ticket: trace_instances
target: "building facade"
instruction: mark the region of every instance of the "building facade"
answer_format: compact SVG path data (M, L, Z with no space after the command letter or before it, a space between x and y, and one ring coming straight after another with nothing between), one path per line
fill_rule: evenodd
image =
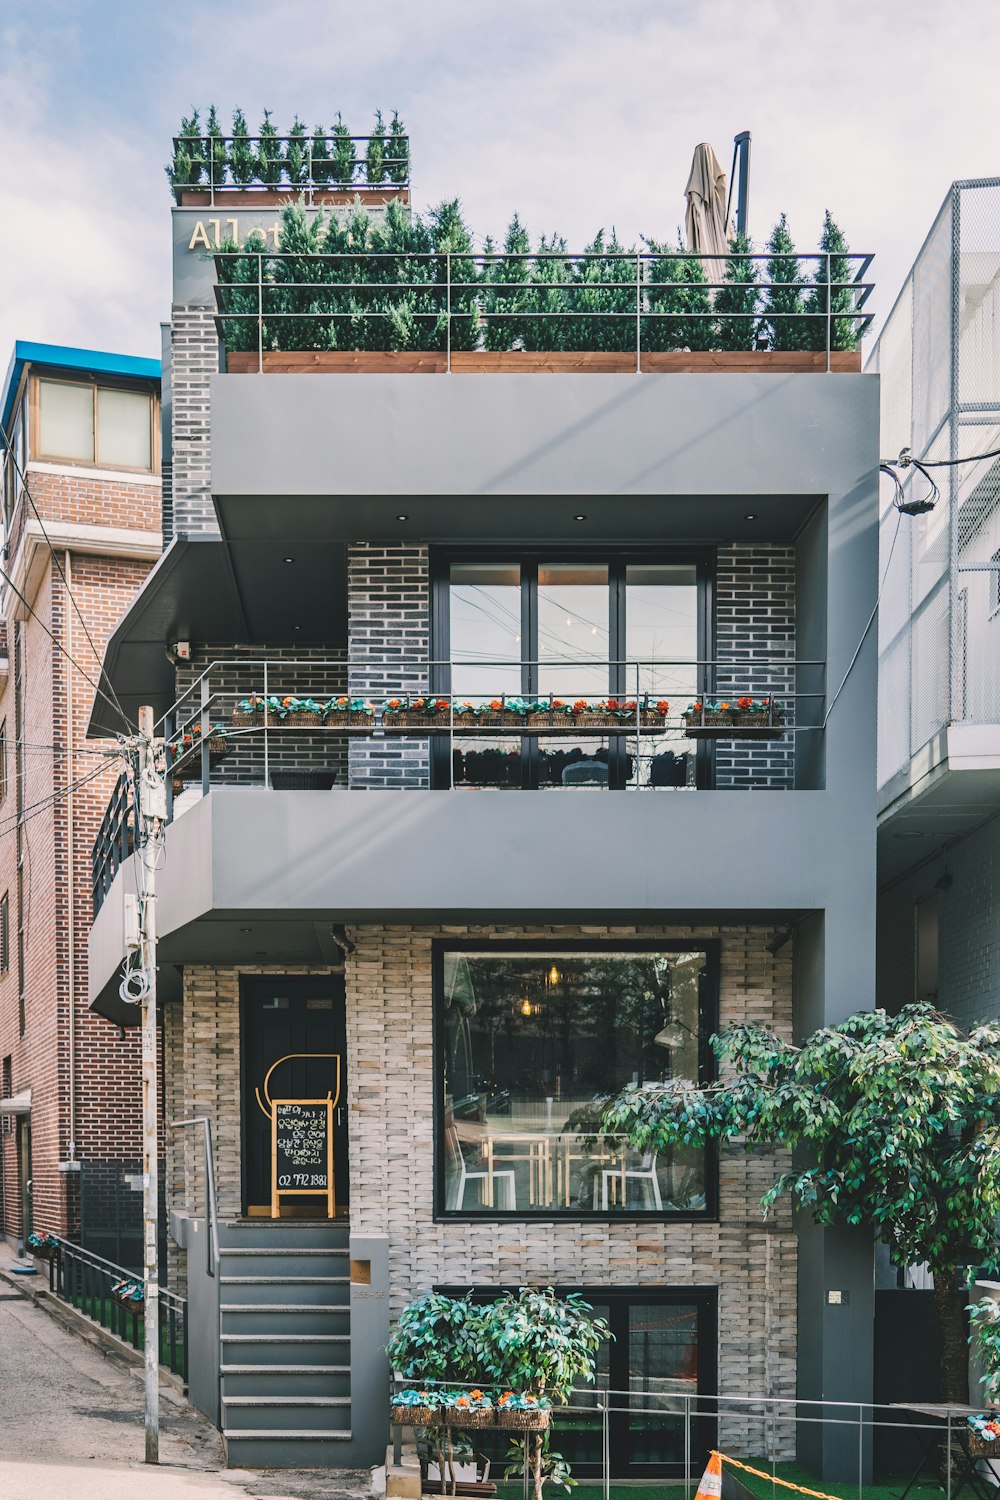
M598 1131L601 1098L627 1083L712 1075L711 1033L750 1020L796 1036L874 1002L874 641L863 638L876 590L877 382L853 367L796 371L746 359L722 373L666 373L621 361L570 374L549 363L460 369L447 358L301 357L225 356L217 319L216 266L191 249L202 208L181 196L174 213L174 299L168 369L173 437L170 538L161 559L109 642L106 669L127 712L152 702L169 747L172 804L157 892L167 1118L211 1121L220 1233L220 1275L212 1276L202 1137L192 1128L167 1133L171 1278L191 1300L191 1396L221 1425L234 1464L379 1463L386 1445L384 1345L391 1315L423 1289L539 1285L583 1289L618 1335L600 1379L613 1390L704 1397L697 1457L714 1432L716 1394L871 1399L872 1251L864 1236L759 1214L776 1160L735 1150L641 1155ZM90 997L97 1012L128 1025L117 989L133 875L109 809L90 946ZM275 1104L330 1098L332 1178L281 1170ZM616 1424L611 1466L625 1477L678 1474L685 1459L683 1423ZM769 700L765 733L697 736L681 712L707 694ZM729 1452L795 1452L794 1428L768 1438L757 1416L721 1414ZM855 1462L810 1433L798 1444L830 1473ZM567 1435L579 1473L599 1460L599 1430ZM309 705L341 695L355 706L320 722Z
M88 1004L87 935L93 913L91 847L118 772L114 741L86 739L103 646L160 552L159 362L57 346L17 343L3 390L2 422L11 444L3 456L3 650L0 706L0 1230L9 1243L21 1246L32 1229L70 1237L121 1265L141 1265L141 1131L137 1038L95 1014Z

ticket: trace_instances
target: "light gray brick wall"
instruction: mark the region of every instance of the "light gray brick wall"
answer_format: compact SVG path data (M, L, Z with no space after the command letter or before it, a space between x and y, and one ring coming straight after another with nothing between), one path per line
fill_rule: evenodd
M172 415L172 451L171 496L172 533L218 535L219 531L211 496L210 399L210 377L219 371L219 342L211 309L193 306L175 305L172 310L171 359Z
M351 693L373 699L378 706L386 697L424 693L429 685L428 663L430 655L430 582L428 549L423 545L356 542L348 549L348 631L349 683ZM429 785L429 746L428 737L379 735L355 739L349 747L351 788L421 787Z
M717 671L716 695L776 696L784 702L786 723L794 723L794 703L788 697L795 687L795 548L768 544L732 544L718 549L715 594L716 656L719 661L739 659L747 665ZM794 786L794 736L771 741L718 740L715 749L715 785L720 788L785 789Z

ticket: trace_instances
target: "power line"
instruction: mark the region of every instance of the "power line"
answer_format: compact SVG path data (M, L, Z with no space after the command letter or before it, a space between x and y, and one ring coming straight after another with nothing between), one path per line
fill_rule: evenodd
M23 492L37 520L68 597L83 628L87 640L100 668L101 676L107 678L102 659L66 578L63 569L34 500L25 474L22 470L16 453L5 426L0 422L0 435L12 462ZM113 699L113 705L131 734L135 727L128 718L119 701L112 683L107 679Z
M19 813L15 812L4 819L0 819L0 835L26 822L63 798L75 792L104 773L106 767L100 766L89 771L83 776L37 801L26 805Z

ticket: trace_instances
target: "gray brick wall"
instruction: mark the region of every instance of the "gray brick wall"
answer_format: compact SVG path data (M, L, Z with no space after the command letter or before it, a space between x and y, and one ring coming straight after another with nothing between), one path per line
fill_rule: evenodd
M717 695L777 696L785 703L786 722L794 723L794 706L787 696L795 687L794 661L796 653L795 610L795 548L766 544L732 544L718 549L715 596L716 656L719 661L738 659L749 664L717 672ZM717 741L715 751L715 785L721 788L784 789L794 786L794 736L772 741Z
M219 343L211 309L176 305L172 310L171 368L172 398L172 431L171 516L172 534L195 533L218 535L218 527L211 497L210 476L210 377L219 370Z
M348 627L349 683L351 693L370 698L378 704L393 694L410 695L427 690L429 683L427 664L430 654L430 585L428 549L423 545L356 542L348 549ZM353 740L349 748L351 788L380 788L429 785L429 745L427 737L380 735Z
M390 1236L390 1293L394 1312L419 1291L441 1281L483 1285L572 1283L718 1287L719 1391L794 1397L796 1370L796 1242L788 1206L783 1202L769 1221L762 1222L758 1199L786 1161L783 1154L726 1149L721 1156L719 1220L705 1223L434 1223L432 1202L433 1136L432 940L438 935L459 936L464 929L396 926L352 928L355 951L346 962L347 1060L352 1230ZM171 1094L173 1108L213 1119L220 1211L225 1218L240 1213L239 975L286 970L192 966L185 969L183 1001L171 1018L167 1055L182 1059L183 1081ZM792 961L789 947L772 956L765 947L771 928L538 927L467 929L469 936L525 939L715 937L721 939L721 1023L766 1022L789 1036L792 1022ZM190 1144L167 1142L171 1202L202 1203L199 1163ZM735 1455L767 1451L760 1419L750 1413L724 1418L724 1442ZM790 1431L778 1436L778 1457L793 1457L794 1437Z

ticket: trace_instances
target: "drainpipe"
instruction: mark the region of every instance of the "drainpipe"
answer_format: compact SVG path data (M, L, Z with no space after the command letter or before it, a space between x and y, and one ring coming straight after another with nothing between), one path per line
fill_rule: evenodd
M69 959L68 964L68 1099L69 1129L67 1171L77 1171L75 1132L76 1121L75 974L75 910L76 876L74 853L74 838L75 828L73 791L68 791L66 810L68 857L68 908L67 931ZM68 786L72 787L75 773L73 756L74 738L72 674L65 672L66 689L66 744L65 759ZM69 657L73 655L71 600L71 556L68 550L64 553L65 602Z

